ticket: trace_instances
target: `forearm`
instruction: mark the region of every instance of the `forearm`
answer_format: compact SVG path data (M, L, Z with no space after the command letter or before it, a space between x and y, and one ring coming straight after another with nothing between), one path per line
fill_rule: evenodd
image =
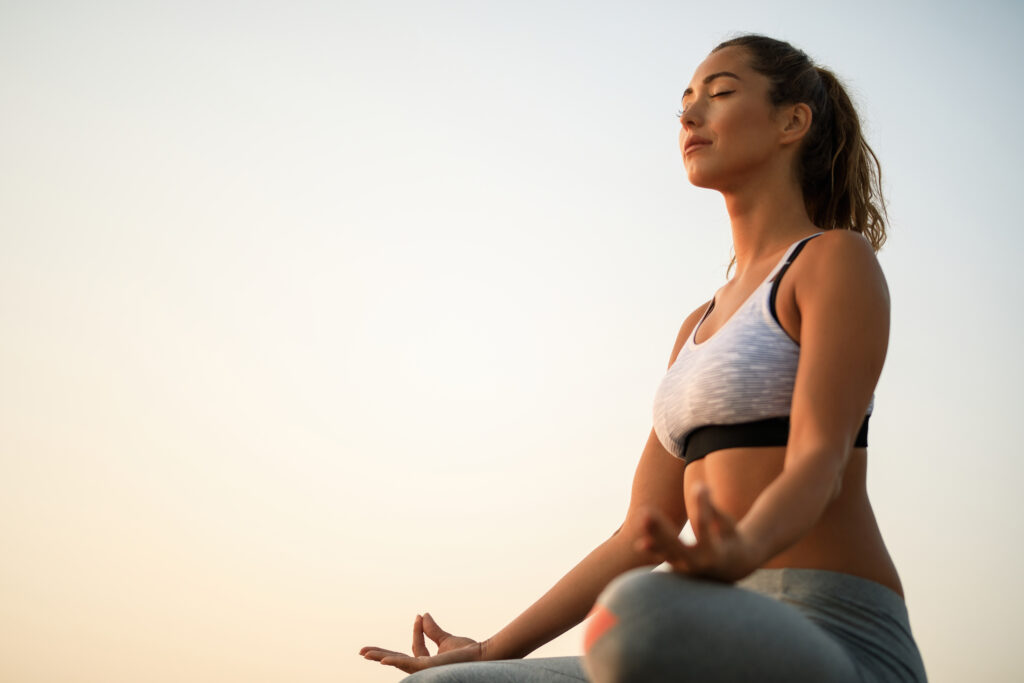
M765 488L737 526L738 533L747 539L756 550L758 567L795 543L813 528L829 504L838 493L844 461L838 457L821 455L813 457L804 457L798 462L787 466L771 484Z
M625 571L643 565L646 559L635 550L630 538L620 531L592 551L535 603L500 631L483 643L483 657L488 660L521 658L565 632L582 621L593 606L598 596L610 581Z

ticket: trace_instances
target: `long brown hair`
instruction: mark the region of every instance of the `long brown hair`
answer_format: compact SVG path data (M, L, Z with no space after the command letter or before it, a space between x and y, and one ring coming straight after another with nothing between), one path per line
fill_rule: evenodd
M771 80L770 99L773 105L804 103L812 110L812 125L801 147L798 172L806 208L813 223L823 230L846 229L861 233L877 252L885 242L887 217L881 183L881 167L877 157L863 136L859 118L850 98L836 76L825 68L815 65L805 53L786 42L750 33L718 44L712 53L728 47L742 47L749 53L751 68Z

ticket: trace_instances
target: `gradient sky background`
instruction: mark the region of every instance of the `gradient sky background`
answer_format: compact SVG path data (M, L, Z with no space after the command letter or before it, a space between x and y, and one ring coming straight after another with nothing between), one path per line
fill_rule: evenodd
M633 471L650 426L651 401L682 318L723 283L731 241L721 199L687 185L676 145L678 100L696 65L717 42L743 30L790 40L846 79L883 165L893 228L881 258L893 296L892 338L872 421L869 485L876 513L904 582L913 626L933 682L1015 680L1024 592L1019 524L1024 463L1012 425L1021 418L1024 334L1021 215L1022 4L1009 2L623 3L589 2L2 2L0 10L0 680L21 682L394 681L401 674L357 657L362 644L407 648L413 616L427 609L452 632L484 638L509 621L622 522ZM536 654L575 654L581 645L578 628Z

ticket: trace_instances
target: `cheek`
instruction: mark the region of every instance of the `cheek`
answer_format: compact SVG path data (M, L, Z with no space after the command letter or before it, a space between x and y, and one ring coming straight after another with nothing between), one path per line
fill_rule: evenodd
M746 146L753 142L766 140L770 135L770 121L761 107L744 107L733 110L721 121L722 131L734 139L742 140Z
M726 140L741 140L749 136L751 119L746 112L734 110L720 120L718 127L720 135Z
M723 125L719 130L720 152L722 159L731 165L736 164L743 166L761 163L767 155L771 154L771 138L769 132L756 121L749 119L742 119L738 117L727 122L723 121Z

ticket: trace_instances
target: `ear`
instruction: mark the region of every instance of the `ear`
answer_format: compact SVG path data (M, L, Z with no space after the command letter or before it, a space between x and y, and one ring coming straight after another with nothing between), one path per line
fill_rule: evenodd
M790 144L798 142L808 133L811 126L813 116L810 107L805 103L797 103L784 107L780 113L781 133L781 143Z

